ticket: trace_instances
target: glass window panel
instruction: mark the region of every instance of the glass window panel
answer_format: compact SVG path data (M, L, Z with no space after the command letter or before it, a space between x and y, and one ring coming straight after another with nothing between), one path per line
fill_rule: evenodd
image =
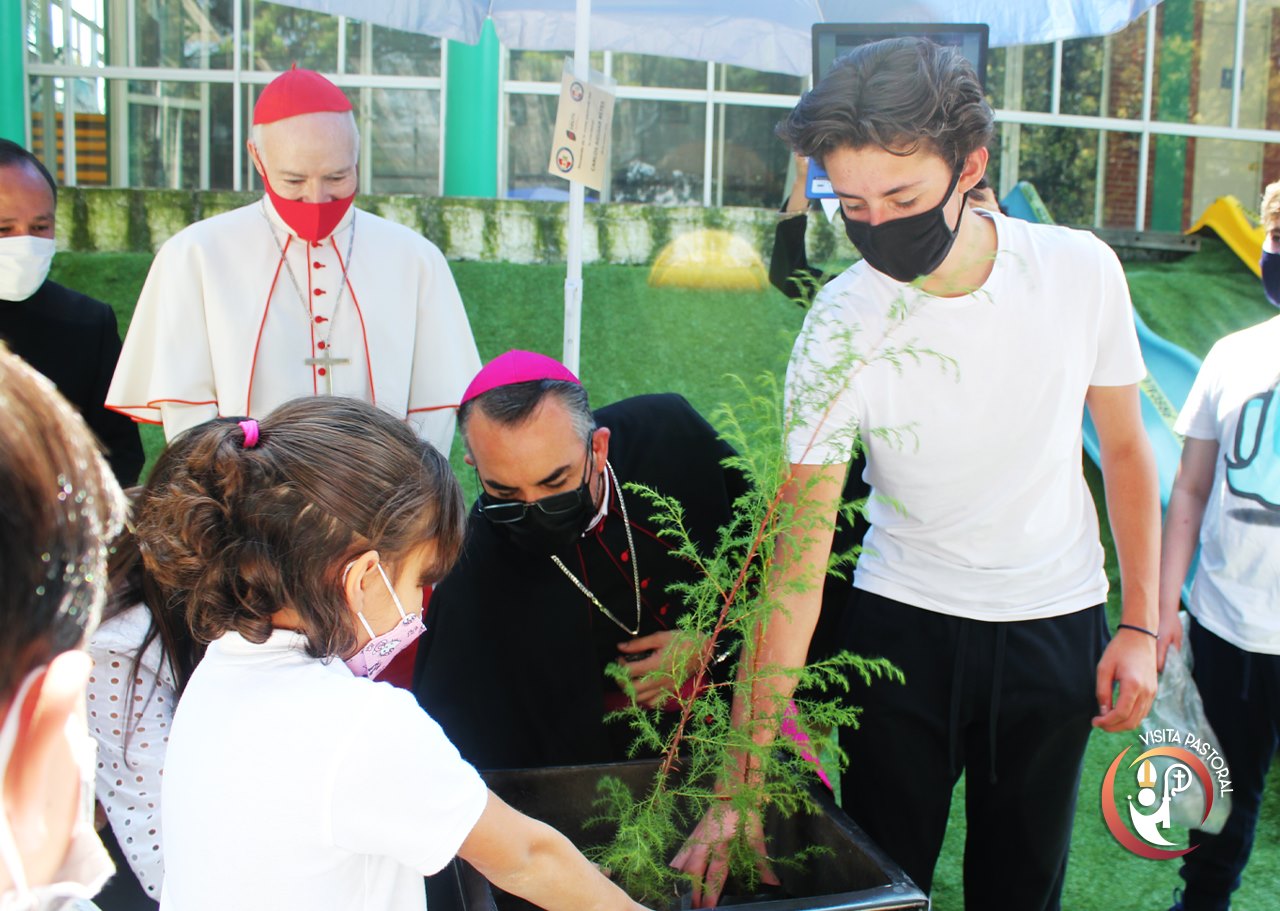
M74 145L75 169L75 184L87 186L104 186L110 184L109 136L106 110L104 80L82 78L36 77L30 79L31 150L46 166L59 184L68 184L67 165ZM73 143L69 142L66 129L67 119L65 103L70 89L75 95Z
M357 110L357 120L362 130L361 157L368 159L373 193L403 193L424 196L438 196L440 168L440 91L359 89L352 92ZM370 117L362 116L367 109Z
M1101 110L1104 69L1106 58L1105 41L1101 38L1090 38L1063 42L1061 77L1060 112L1064 114L1098 116Z
M707 80L707 66L705 62L636 54L614 54L612 58L612 75L620 85L635 85L639 86L705 89Z
M1264 166L1267 147L1260 143L1227 140L1197 139L1190 145L1188 156L1188 169L1191 179L1190 197L1192 217L1196 217L1219 197L1230 195L1239 200L1246 210L1256 214L1262 191L1268 181Z
M1095 211L1095 193L1099 155L1098 132L1061 127L1023 126L1008 125L1004 130L998 129L992 146L987 178L994 187L1011 186L1020 180L1032 183L1056 222L1071 224L1093 224Z
M1053 46L1049 44L1023 46L1020 65L1021 76L1020 99L1016 109L1024 111L1047 112L1050 108L1053 72ZM1006 76L1016 78L1017 69L1006 69ZM1010 54L1009 59L1010 64L1015 62L1016 55ZM1013 91L1006 87L1006 94L1013 96Z
M1130 119L1142 119L1144 73L1146 53L1147 16L1141 16L1121 31L1103 39L1104 45L1103 52L1108 72L1108 83L1105 96L1100 99L1102 116Z
M507 148L507 195L523 195L520 191L549 188L567 193L568 182L547 173L558 96L519 94L510 94L507 100L506 144Z
M507 78L518 81L547 82L559 82L566 55L562 52L511 50L508 55ZM593 61L592 66L599 70L599 65Z
M506 78L510 80L538 82L560 82L566 59L571 60L573 54L560 51L533 51L511 50L508 54L508 60ZM604 53L594 51L590 56L590 68L598 72L604 72Z
M734 91L789 95L799 96L804 90L807 81L802 77L761 71L733 65L720 65L716 83L726 90Z
M70 20L65 17L61 0L33 0L27 7L27 50L29 59L45 63L61 63L78 66L101 66L108 62L106 13L105 0L77 0L71 6Z
M1054 83L1054 44L1041 44L1014 48L997 49L988 56L987 94L994 107L1033 112L1051 112ZM1063 41L1060 83L1059 111L1065 114L1096 115L1100 112L1106 59L1106 44L1103 38ZM1138 98L1141 99L1141 68L1138 69Z
M399 31L353 20L346 20L346 57L345 72L349 74L372 74L422 77L439 77L441 73L441 40L437 37Z
M244 141L251 137L253 107L261 90L261 86L250 84L244 84L241 89L243 93L241 105L241 122L242 150ZM256 171L249 153L245 148L241 156L241 164L240 173L242 190L250 191L260 191L264 188L262 182Z
M162 0L134 0L134 18L136 25L133 65L142 66L227 69L232 66L232 42L233 0L205 0L199 3L175 3Z
M245 49L247 69L274 72L286 70L295 62L299 67L327 73L337 72L338 17L307 10L296 9L263 0L248 0L247 31L242 40Z
M702 149L705 138L705 105L696 103L619 99L614 111L611 194L612 201L669 204L697 204L701 202L704 178Z
M987 99L993 109L1000 109L1005 107L1004 100L1004 83L1007 48L989 48L987 59L987 69L985 89Z
M716 201L720 205L778 207L786 191L785 183L789 160L788 148L774 135L774 127L786 113L785 109L723 104L716 113L724 118L723 143L718 136L713 151L713 172L717 178Z
M126 143L130 186L194 189L204 187L225 189L232 187L232 86L198 83L128 81L125 101L128 110Z
M1189 11L1184 9L1188 4L1176 4L1178 15L1163 15L1162 32L1158 37L1158 80L1154 89L1156 116L1163 120L1191 120L1199 124L1229 125L1234 78L1237 0L1196 0ZM1267 70L1249 66L1248 48L1259 46L1264 37L1246 35L1246 55L1243 81L1246 93L1258 98L1260 93L1248 91L1252 84L1267 78ZM1246 98L1241 96L1241 125L1251 112ZM1188 34L1194 41L1182 41Z
M1187 120L1201 124L1230 125L1234 80L1237 3L1233 0L1196 0L1188 14L1175 15L1186 2L1164 13L1161 51L1160 120ZM1275 3L1253 1L1246 8L1238 124L1245 128L1275 128L1280 117L1280 95L1268 84L1273 70L1272 61L1280 51L1280 11ZM1189 98L1189 108L1177 105L1180 98ZM1167 89L1162 81L1171 81Z

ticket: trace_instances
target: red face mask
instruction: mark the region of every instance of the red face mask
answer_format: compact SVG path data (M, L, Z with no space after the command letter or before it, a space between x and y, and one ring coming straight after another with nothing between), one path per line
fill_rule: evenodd
M321 203L314 203L297 200L288 200L281 197L272 189L264 174L263 180L266 191L277 212L286 224L303 240L315 243L329 237L345 215L352 204L355 194Z

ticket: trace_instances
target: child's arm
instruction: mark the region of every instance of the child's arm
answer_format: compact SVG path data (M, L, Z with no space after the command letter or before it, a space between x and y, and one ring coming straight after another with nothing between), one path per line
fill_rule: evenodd
M645 911L611 882L558 831L516 811L490 791L485 809L457 853L497 886L551 911Z
M1157 666L1162 670L1169 647L1182 648L1182 629L1178 614L1182 587L1195 551L1203 515L1212 487L1219 448L1216 440L1187 437L1184 442L1179 468L1172 487L1164 524L1161 551L1159 597L1159 638L1157 646Z

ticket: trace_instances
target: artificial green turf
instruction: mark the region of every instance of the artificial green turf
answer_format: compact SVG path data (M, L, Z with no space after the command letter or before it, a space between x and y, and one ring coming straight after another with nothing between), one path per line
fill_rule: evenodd
M1151 330L1202 358L1219 337L1276 316L1276 311L1265 299L1258 279L1215 235L1202 236L1200 253L1175 262L1142 262L1126 264L1125 269L1134 303Z
M804 313L776 292L715 292L649 288L645 267L597 266L585 268L580 370L597 406L641 392L679 391L705 414L733 396L729 373L749 378L765 370L782 370ZM1258 280L1215 238L1207 237L1200 253L1178 262L1126 264L1134 304L1153 330L1202 358L1216 338L1276 314L1262 297ZM1087 751L1063 908L1108 911L1143 911L1168 908L1172 888L1179 884L1175 862L1148 861L1133 856L1110 839L1099 812L1099 789L1108 764L1123 747L1137 743L1135 736L1094 733ZM563 267L460 262L452 264L483 360L512 347L524 347L559 356L563 329ZM144 254L62 254L55 259L53 279L110 302L120 317L122 335L151 258ZM1233 907L1240 911L1274 908L1280 888L1280 774L1272 776L1252 859ZM962 782L957 790L934 890L934 908L949 911L962 907L961 858L964 831ZM1109 610L1114 624L1117 612L1114 552L1099 499L1113 595ZM164 443L158 428L147 427L143 438L152 457ZM1101 487L1096 469L1086 462L1086 474L1097 498ZM471 486L470 472L459 472L465 486Z

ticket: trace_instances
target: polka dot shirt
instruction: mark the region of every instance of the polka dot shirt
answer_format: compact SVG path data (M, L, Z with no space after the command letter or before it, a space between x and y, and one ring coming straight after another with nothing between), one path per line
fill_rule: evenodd
M134 657L149 628L150 613L141 603L104 622L88 644L94 664L87 691L89 730L99 744L96 777L96 796L137 879L149 897L159 901L164 872L161 832L160 793L166 750L177 697L175 680L167 661L161 666L161 646L158 639L151 642L135 670Z

